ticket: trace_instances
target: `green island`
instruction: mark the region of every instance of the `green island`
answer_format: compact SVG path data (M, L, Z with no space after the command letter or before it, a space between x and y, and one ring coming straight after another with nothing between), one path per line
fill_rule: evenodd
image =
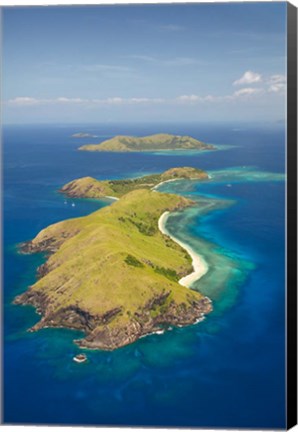
M198 292L180 284L179 280L192 272L192 259L185 249L161 232L158 225L160 217L166 212L178 212L187 207L194 205L193 201L178 195L161 193L147 189L142 188L129 191L111 205L100 209L86 216L62 221L45 228L32 240L20 245L20 252L25 253L46 253L48 260L38 268L38 280L27 291L15 298L14 304L34 305L42 318L29 330L34 331L49 327L63 327L81 330L85 333L85 337L75 341L81 348L112 350L131 343L144 336L156 332L162 332L173 326L185 326L197 322L212 310L211 301ZM156 181L169 176L165 173L157 176ZM182 168L181 174L187 170Z
M202 170L190 167L183 167L181 168L172 168L160 174L153 174L134 179L111 180L101 181L91 177L85 177L74 180L68 183L61 188L60 191L70 197L79 198L101 198L106 196L119 198L129 192L139 189L154 189L159 183L183 179L209 180L208 174Z
M216 148L213 145L204 143L189 136L183 136L167 134L156 134L142 137L124 136L116 136L99 144L89 144L79 147L79 150L89 151L110 152L129 152L152 151L177 150L212 150Z

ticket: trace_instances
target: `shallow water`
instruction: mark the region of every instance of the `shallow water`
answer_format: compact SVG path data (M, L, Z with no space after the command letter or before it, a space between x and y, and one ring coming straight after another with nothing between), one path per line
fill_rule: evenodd
M285 270L284 265L284 180L278 173L284 173L284 132L279 129L259 129L233 130L236 126L156 125L108 125L104 126L7 127L4 133L4 421L12 423L94 424L266 428L280 428L285 426L284 333ZM87 351L89 361L85 364L75 364L71 358L80 351L72 341L83 334L64 329L46 329L33 334L26 331L39 319L33 308L12 305L13 298L34 282L36 268L44 258L40 255L19 255L15 247L17 243L32 238L44 227L59 220L87 214L112 201L68 200L56 192L60 186L77 177L89 175L102 179L131 177L164 170L174 166L191 166L211 170L215 175L210 182L198 184L192 182L168 183L161 187L201 200L216 203L216 211L204 212L192 209L170 217L166 227L203 254L211 270L194 286L214 300L214 311L202 322L190 327L174 329L164 334L148 336L131 345L113 352ZM163 131L190 135L209 142L231 146L220 152L208 152L200 154L96 154L75 151L77 147L92 140L69 138L80 129L106 138L118 134L145 134Z

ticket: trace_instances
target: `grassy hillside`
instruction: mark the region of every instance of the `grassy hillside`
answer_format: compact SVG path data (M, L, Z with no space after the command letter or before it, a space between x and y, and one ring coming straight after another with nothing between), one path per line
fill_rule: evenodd
M74 180L63 186L60 191L71 197L100 198L106 196L120 197L129 192L139 189L151 189L161 182L170 180L183 179L195 179L204 180L208 179L208 174L202 170L189 167L179 167L170 169L161 174L155 174L133 179L99 181L91 177L86 177Z
M162 150L177 150L181 149L188 150L201 150L212 149L215 147L207 144L188 136L182 136L167 134L157 134L143 137L123 136L116 136L99 144L92 144L81 146L78 150L95 151L124 152L155 151Z
M48 326L52 327L61 326L85 330L86 338L78 341L79 345L91 348L112 349L131 343L143 335L151 332L165 325L185 325L193 323L203 314L211 310L210 302L199 293L178 284L179 278L191 272L191 260L187 253L178 245L158 231L158 220L163 211L174 211L192 205L191 201L179 196L159 193L142 189L131 192L116 202L85 217L68 220L55 224L41 231L33 240L22 245L23 252L30 253L46 251L50 253L48 260L39 270L40 278L28 291L16 298L15 302L19 304L31 304L37 307L43 318L34 326L33 331Z

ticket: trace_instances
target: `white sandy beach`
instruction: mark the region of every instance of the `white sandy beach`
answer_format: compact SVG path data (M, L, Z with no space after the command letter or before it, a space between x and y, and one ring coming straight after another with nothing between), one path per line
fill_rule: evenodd
M176 179L171 179L163 181L154 186L151 190L155 191L158 187L165 183L171 182L179 180L179 178L174 178Z
M205 260L198 254L188 245L182 242L173 236L169 234L169 233L165 227L166 222L170 213L168 211L163 213L160 217L158 221L158 227L161 232L169 237L174 241L179 244L182 248L186 250L192 259L192 264L194 271L188 275L184 277L179 280L179 284L189 288L195 280L196 281L204 275L205 275L208 270L208 266Z
M153 191L155 191L159 188L158 187L165 183L176 181L182 180L186 180L182 178L174 178L176 179L171 179L163 181L159 183L152 188ZM196 178L189 178L191 179L186 179L189 180L199 180ZM208 173L208 179L210 180L212 178Z
M108 198L114 200L119 200L119 198L111 196L105 196L105 198Z

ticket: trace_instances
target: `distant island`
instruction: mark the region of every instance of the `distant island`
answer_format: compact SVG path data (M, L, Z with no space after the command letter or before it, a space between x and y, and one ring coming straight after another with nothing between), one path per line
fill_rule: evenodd
M114 197L119 198L127 193L137 189L155 189L159 183L183 179L189 179L206 180L209 178L207 173L202 170L190 167L182 167L180 168L172 168L160 174L153 174L134 179L112 180L99 181L91 177L85 177L74 180L68 183L61 188L60 191L70 197L79 198L91 198Z
M75 133L71 136L74 138L95 138L98 136L94 135L93 135L89 133L85 133L81 132L79 133Z
M79 147L79 150L89 151L112 152L134 152L151 151L174 150L214 150L215 148L213 145L204 143L189 136L183 136L167 134L157 134L143 137L123 136L116 136L99 144L89 144Z
M191 281L199 274L197 266L201 258L181 243L173 241L164 228L165 220L169 212L178 211L195 204L192 200L173 194L165 194L143 187L139 189L131 187L130 181L126 179L126 185L117 184L118 190L114 189L114 181L109 185L111 192L122 197L111 205L94 212L87 216L63 221L45 228L32 240L19 245L22 253L33 253L44 252L48 254L48 260L38 268L39 279L29 289L14 300L15 304L29 304L35 306L42 319L30 329L34 331L48 327L65 327L84 331L85 337L75 341L81 347L108 350L112 350L131 343L144 336L154 332L161 333L173 326L186 326L199 321L213 309L210 300L198 292L189 288ZM202 171L191 168L176 168L154 176L148 176L131 181L142 186L146 178L151 177L150 187L160 180L164 181L196 175L203 180L207 174Z

